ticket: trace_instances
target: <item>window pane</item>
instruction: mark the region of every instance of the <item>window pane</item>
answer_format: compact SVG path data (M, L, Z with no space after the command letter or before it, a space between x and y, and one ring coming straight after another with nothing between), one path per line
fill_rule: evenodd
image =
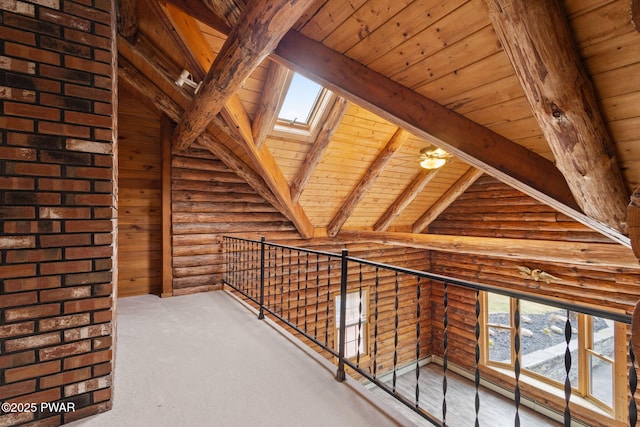
M589 355L589 363L591 376L590 391L591 395L609 406L612 406L613 398L613 368L612 364L594 355Z
M308 125L309 119L317 101L322 87L316 83L296 73L295 73L280 111L278 118L292 123L296 123Z
M565 355L567 348L565 334L565 329L567 318L567 311L553 307L526 301L520 301L521 315L520 329L522 360L522 369L534 372L546 378L559 382L564 384L566 378ZM577 315L571 311L568 315L571 326L571 335L569 347L571 354L571 363L569 377L572 387L578 387L578 329Z
M489 361L511 364L511 330L497 327L489 327L488 335L489 357Z
M613 321L598 317L591 317L591 325L592 323L591 332L591 341L593 345L591 349L596 353L614 360L614 323Z
M495 325L510 326L510 297L496 294L488 293L488 316L489 324Z

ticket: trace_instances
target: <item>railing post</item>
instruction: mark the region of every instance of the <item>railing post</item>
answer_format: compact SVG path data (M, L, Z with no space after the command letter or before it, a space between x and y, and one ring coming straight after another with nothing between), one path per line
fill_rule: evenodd
M347 262L348 250L343 248L341 256L341 274L340 297L340 308L339 306L340 313L339 336L338 361L338 369L336 375L336 379L339 381L344 381L346 377L344 365L344 359L346 343L346 326L347 282Z
M265 236L261 237L260 250L260 290L259 307L260 305L258 319L264 319L264 285L265 263Z

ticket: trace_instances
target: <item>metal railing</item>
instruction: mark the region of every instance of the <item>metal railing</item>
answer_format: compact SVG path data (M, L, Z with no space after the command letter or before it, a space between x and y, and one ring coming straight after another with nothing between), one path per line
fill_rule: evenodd
M474 369L476 426L479 426L480 396L480 361L481 311L480 296L483 291L555 307L561 309L629 324L631 316L558 300L352 257L345 248L339 253L325 252L254 240L231 237L223 237L226 267L223 282L257 304L260 318L264 318L265 312L292 328L335 358L337 363L336 379L344 381L347 369L376 385L433 424L441 427L447 424L447 376L449 355L450 301L452 286L474 291L475 296L475 364ZM420 376L421 361L429 355L428 335L422 332L425 320L422 314L431 309L430 292L436 285L442 293L442 331L440 352L442 356L442 412L438 415L426 410L421 403ZM565 404L563 417L565 427L571 424L570 402L572 390L569 374L571 366L570 343L573 326L568 315L565 326L566 352L563 363L567 374L564 384ZM517 308L514 314L515 331L514 389L515 425L520 425L520 346L519 333L520 313ZM629 372L630 401L629 406L629 425L635 426L637 417L635 395L637 383L633 351L629 345L631 365ZM400 381L401 374L406 375L407 367L414 372L412 393Z

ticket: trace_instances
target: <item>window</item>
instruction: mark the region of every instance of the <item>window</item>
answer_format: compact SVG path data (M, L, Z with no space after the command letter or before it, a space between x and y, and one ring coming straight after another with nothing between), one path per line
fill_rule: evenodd
M483 364L496 369L505 368L512 370L518 357L521 368L521 378L537 379L559 390L563 389L566 376L565 355L567 344L565 336L565 329L569 320L571 331L569 346L571 354L571 365L569 374L572 390L572 400L577 396L585 399L609 414L619 414L626 402L616 405L617 388L624 387L625 352L617 355L620 362L616 366L616 348L625 348L624 326L605 319L567 311L554 307L491 293L484 293L482 302L483 306ZM515 339L520 339L520 353L515 355ZM520 325L516 327L514 314L518 310L520 314Z
M288 89L279 112L277 121L274 127L274 132L288 137L292 136L303 139L307 139L313 136L326 112L328 106L333 98L332 93L318 84L310 80L299 74L294 73L289 85Z
M355 291L347 293L346 304L346 327L345 332L346 338L345 357L350 358L355 357L359 354L361 356L367 353L367 304L366 291ZM335 299L336 327L336 348L340 340L339 328L340 322L340 306L341 296L337 295Z

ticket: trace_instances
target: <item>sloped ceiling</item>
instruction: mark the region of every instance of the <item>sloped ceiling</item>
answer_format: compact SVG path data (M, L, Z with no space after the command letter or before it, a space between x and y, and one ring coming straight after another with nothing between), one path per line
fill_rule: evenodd
M182 150L195 142L207 146L242 175L293 223L304 238L350 231L395 233L399 243L409 233L427 233L429 223L483 173L488 174L596 230L624 247L631 247L626 218L629 195L640 185L640 37L629 0L545 0L521 10L513 0L394 1L358 0L275 1L121 0L119 4L120 80L177 123L172 139L174 147ZM290 69L303 74L335 92L337 99L320 132L308 141L273 133L273 115ZM432 144L451 152L455 158L439 170L428 172L418 167L419 149ZM191 88L178 88L173 82L184 68L202 85L196 94Z

